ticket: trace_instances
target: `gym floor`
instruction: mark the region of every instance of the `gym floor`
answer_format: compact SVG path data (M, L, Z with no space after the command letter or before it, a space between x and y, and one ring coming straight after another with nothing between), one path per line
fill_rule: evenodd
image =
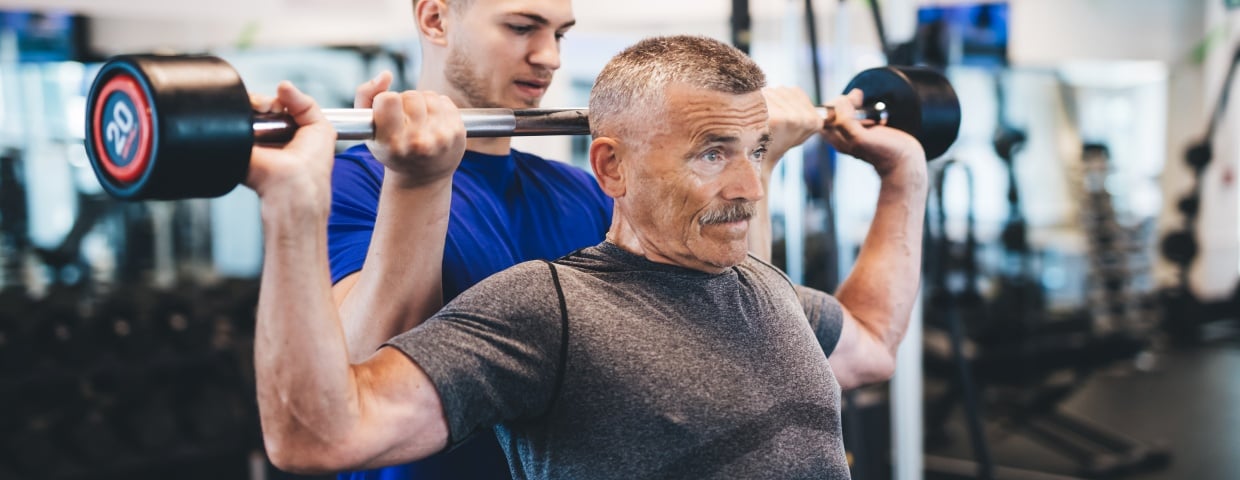
M1161 470L1127 475L1120 478L1139 480L1188 479L1240 479L1240 333L1240 327L1235 324L1210 325L1209 340L1198 346L1169 349L1157 356L1153 368L1146 371L1127 369L1114 373L1097 373L1063 404L1065 410L1136 439L1161 443L1172 451L1171 464ZM1068 459L1020 434L1014 434L996 424L987 423L987 434L996 465L1067 475L1074 474L1074 464ZM954 440L938 447L927 445L928 453L953 458L972 458L962 418L957 414L949 431Z

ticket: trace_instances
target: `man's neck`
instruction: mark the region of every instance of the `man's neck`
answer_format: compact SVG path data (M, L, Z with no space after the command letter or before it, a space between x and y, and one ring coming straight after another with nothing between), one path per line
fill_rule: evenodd
M604 237L606 241L615 245L621 249L652 262L676 266L699 271L710 274L718 274L724 272L726 268L695 261L680 261L659 251L653 244L642 241L642 236L626 221L617 212L613 212L613 220L609 230Z
M511 147L511 138L507 137L496 137L492 138L472 138L467 140L466 150L484 154L500 156L509 154Z

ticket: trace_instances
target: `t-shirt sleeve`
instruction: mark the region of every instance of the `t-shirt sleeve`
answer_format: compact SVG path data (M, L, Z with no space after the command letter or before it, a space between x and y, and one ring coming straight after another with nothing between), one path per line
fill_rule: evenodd
M366 150L358 147L337 156L333 167L332 178L332 199L328 227L328 243L331 280L333 284L362 268L368 251L376 219L381 183L381 168L371 168L367 159L371 158Z
M502 422L532 418L542 415L549 407L562 371L562 324L558 297L552 282L549 268L544 262L527 262L494 275L463 292L433 317L417 327L390 340L387 345L399 349L424 370L438 391L449 427L451 444L459 443L476 430Z
M793 285L811 326L823 350L828 357L832 354L839 340L842 331L843 321L843 310L837 299L827 293L801 285Z

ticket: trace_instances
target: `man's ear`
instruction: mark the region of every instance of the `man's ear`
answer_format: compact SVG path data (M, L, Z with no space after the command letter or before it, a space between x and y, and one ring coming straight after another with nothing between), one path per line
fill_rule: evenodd
M589 150L590 162L597 181L604 193L613 198L621 198L626 192L625 176L621 164L620 144L614 139L609 137L600 137L593 140Z
M448 8L443 0L417 0L415 7L415 20L419 30L426 41L436 45L445 46L447 42L445 23Z

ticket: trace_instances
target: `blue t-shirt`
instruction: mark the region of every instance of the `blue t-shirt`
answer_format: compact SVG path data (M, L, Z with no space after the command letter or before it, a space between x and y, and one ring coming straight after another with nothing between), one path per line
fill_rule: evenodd
M602 241L611 221L612 203L588 173L566 164L550 161L513 149L508 156L496 156L467 151L453 178L451 211L443 258L443 290L445 303L482 279L526 260L553 259ZM332 176L332 205L328 228L328 243L333 284L362 268L373 232L384 168L362 144L337 156ZM510 478L507 461L493 434L489 432L451 450L410 465L343 474L339 477L355 480L436 479L479 479Z

